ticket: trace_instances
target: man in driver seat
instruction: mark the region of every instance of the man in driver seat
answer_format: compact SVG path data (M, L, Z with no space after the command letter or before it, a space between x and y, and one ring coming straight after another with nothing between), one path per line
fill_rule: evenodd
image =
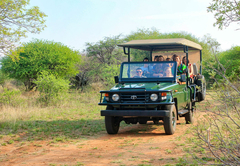
M132 77L135 78L148 78L144 76L143 77L143 72L141 68L137 68L136 71L136 76Z

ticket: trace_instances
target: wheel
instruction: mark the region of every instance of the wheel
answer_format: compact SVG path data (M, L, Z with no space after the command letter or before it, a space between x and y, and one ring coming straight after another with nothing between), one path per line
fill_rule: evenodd
M204 76L202 75L197 75L196 84L197 85L200 87L200 91L199 89L197 93L198 99L198 101L203 101L205 99L206 93L206 81Z
M105 116L105 124L106 130L108 134L117 134L119 130L120 125L120 121L115 117L111 116Z
M185 118L186 124L192 124L194 121L193 111L192 106L192 104L191 101L188 105L188 109L189 111L186 115L185 113Z
M171 135L174 134L176 127L177 118L176 109L175 105L169 105L171 106L167 106L167 108L170 112L170 116L168 117L164 117L164 128L165 132L167 135Z

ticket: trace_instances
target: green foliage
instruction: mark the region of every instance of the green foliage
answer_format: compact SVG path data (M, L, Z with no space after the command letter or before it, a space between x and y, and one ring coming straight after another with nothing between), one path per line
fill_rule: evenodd
M120 34L119 36L109 37L105 37L104 40L101 40L94 44L88 43L86 43L87 48L86 50L87 54L87 58L84 58L84 61L79 68L82 73L86 73L85 76L90 78L91 82L96 82L100 81L104 83L106 85L113 85L114 83L114 76L120 75L119 74L120 68L119 64L123 62L126 57L126 56L123 52L123 50L117 47L117 44L122 43L122 39L120 39Z
M0 46L0 50L5 51L10 48L12 48L13 44L14 43L20 40L21 37L26 37L26 33L29 32L34 33L38 33L40 32L46 27L44 23L45 23L45 19L44 19L47 15L40 11L38 6L34 6L30 8L28 7L30 0L1 0L0 3L0 26L1 24L0 33L0 39L1 43Z
M215 71L212 69L217 67L216 57L217 57L219 53L219 49L220 45L216 40L216 39L213 38L208 34L204 36L202 40L201 45L203 48L203 59L202 63L203 67L202 73L205 77L207 81L209 84L206 85L210 85L213 81L212 79L214 75L215 77Z
M215 16L216 22L212 25L217 26L218 26L219 29L223 29L223 27L228 27L231 23L235 22L239 22L240 18L240 1L232 0L213 0L209 7L208 5L207 11L210 12L214 13L214 18Z
M180 32L166 33L162 33L157 30L158 29L152 28L151 30L149 29L139 29L135 32L131 32L131 34L126 36L124 39L124 41L138 40L149 39L160 39L179 38L184 38L190 40L199 44L203 46L203 55L207 57L209 56L208 53L209 55L208 47L206 47L204 42L202 42L197 38L191 34L190 34L186 32ZM131 52L132 60L135 61L141 61L146 57L150 58L150 54L148 51L134 50L132 48Z
M86 49L87 55L88 57L92 57L100 63L109 65L114 64L121 63L125 55L123 53L122 49L117 48L117 44L119 44L123 41L120 39L120 35L112 37L105 37L104 40L101 40L94 44L95 43L86 43Z
M79 52L75 51L60 43L50 41L40 40L34 40L28 43L27 43L22 47L18 48L17 52L13 52L1 60L2 68L4 72L9 74L9 77L21 80L24 82L31 82L38 77L38 76L42 71L46 71L52 74L61 78L71 75L77 74L78 72L76 65L81 60ZM27 84L28 87L32 84Z
M7 73L6 75L3 71L2 73L2 70L0 70L0 85L2 85L3 86L5 82L8 78Z
M110 65L112 66L104 65L100 65L97 70L93 70L89 72L90 77L94 77L94 81L98 82L99 81L104 82L104 83L106 86L111 85L111 86L114 85L115 81L114 83L114 76L118 76L120 72L120 65Z
M20 96L21 92L22 91L16 90L10 90L6 88L5 88L4 87L3 92L0 93L0 103L2 104L6 104L13 105L13 102L17 100L16 98L18 98Z
M38 91L40 92L40 98L43 102L48 103L52 102L53 101L58 101L63 93L66 93L69 88L69 81L65 80L61 78L57 78L52 74L48 73L47 71L43 71L39 76L36 81L33 82L37 84Z
M222 83L226 81L225 80L226 78L230 80L231 81L236 81L239 79L240 73L240 66L239 68L240 60L240 48L239 46L235 46L228 50L221 52L217 52L215 56L209 57L208 58L208 59L203 61L204 69L203 68L203 73L208 80L212 79L215 82L217 80ZM217 84L213 84L214 87Z
M235 46L237 47L233 47L227 51L221 52L219 56L220 60L219 60L221 64L225 67L226 71L226 75L233 80L236 80L238 76L239 78L240 76L240 46Z

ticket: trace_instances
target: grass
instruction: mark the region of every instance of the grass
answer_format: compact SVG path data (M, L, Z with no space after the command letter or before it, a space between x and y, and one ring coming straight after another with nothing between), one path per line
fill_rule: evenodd
M17 97L18 105L12 104L0 103L1 108L0 117L0 132L1 138L7 138L0 140L0 144L4 145L6 144L11 144L15 141L9 137L12 135L18 135L17 141L51 140L54 142L64 142L69 140L67 139L83 139L89 136L95 136L101 132L105 131L104 118L100 116L100 110L105 108L97 105L99 101L100 95L91 89L93 87L88 87L85 92L81 92L73 90L66 96L64 97L65 99L61 101L56 105L52 105L46 106L40 104L37 100L38 92L21 92L23 93ZM92 85L96 89L98 85Z

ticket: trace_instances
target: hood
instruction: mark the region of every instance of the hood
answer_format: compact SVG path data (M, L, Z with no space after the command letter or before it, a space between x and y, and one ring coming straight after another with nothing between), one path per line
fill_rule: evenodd
M119 84L113 87L111 90L122 90L129 89L127 90L131 89L133 90L141 88L147 90L165 90L170 87L174 85L176 83L171 83L167 82L169 83L159 83L161 84L153 83L129 83Z

